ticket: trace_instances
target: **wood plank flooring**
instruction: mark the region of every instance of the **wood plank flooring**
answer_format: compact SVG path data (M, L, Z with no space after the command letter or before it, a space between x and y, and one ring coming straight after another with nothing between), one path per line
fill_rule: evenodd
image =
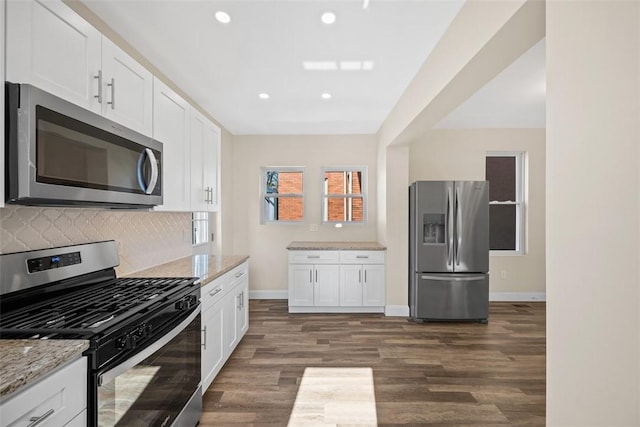
M250 425L287 426L306 367L335 368L372 368L377 424L381 426L403 424L432 426L545 426L545 303L491 303L489 323L485 325L474 323L415 323L409 319L372 314L288 314L286 300L250 300L250 326L246 335L205 395L201 426ZM350 416L348 425L358 425Z

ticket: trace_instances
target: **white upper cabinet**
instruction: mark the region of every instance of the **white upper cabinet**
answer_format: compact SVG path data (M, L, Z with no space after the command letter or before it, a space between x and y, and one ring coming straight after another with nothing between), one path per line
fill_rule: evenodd
M190 203L191 211L216 211L219 207L218 197L220 149L220 129L194 108L191 108L190 134L191 154L191 162L190 166L191 176L190 186L191 190L191 198Z
M152 132L152 123L153 75L145 68L107 38L103 36L102 41L102 107L103 115L114 121L146 135L151 136Z
M61 1L57 0L34 0L30 1L9 1L6 8L7 16L6 42L7 52L6 79L11 82L31 84L82 107L103 115L114 121L148 136L152 135L152 74Z
M153 138L163 143L163 164L162 173L163 205L156 207L155 210L172 211L190 211L190 192L189 185L190 181L189 130L190 107L188 103L158 79L154 78L153 86L154 90L153 103Z
M101 69L101 33L60 1L34 0L36 1L8 1L6 7L7 20L6 33L6 80L17 83L28 83L97 113L101 113L101 106L98 101L99 87L98 74Z

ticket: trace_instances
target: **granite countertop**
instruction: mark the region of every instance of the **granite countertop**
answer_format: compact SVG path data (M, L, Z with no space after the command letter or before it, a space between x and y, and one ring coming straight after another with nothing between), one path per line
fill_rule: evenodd
M160 265L127 275L127 277L199 277L203 286L236 267L246 261L249 257L245 255L222 256L201 254L203 255L195 255L164 263Z
M386 250L386 247L376 242L349 241L337 242L303 241L293 241L285 249L292 250Z
M22 340L2 339L0 343L0 400L21 388L37 381L55 369L80 357L89 346L89 340L44 340L26 339Z

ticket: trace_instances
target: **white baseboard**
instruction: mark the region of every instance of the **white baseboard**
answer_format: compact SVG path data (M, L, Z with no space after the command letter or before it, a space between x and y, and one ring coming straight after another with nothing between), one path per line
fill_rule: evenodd
M249 299L288 299L288 290L278 290L276 291L249 291Z
M542 302L546 301L546 292L537 292L532 293L526 292L492 292L489 296L489 300L495 302Z
M361 307L321 306L289 306L289 313L384 313L384 307Z
M386 305L385 308L385 316L404 317L408 317L410 312L409 311L409 307L406 305Z

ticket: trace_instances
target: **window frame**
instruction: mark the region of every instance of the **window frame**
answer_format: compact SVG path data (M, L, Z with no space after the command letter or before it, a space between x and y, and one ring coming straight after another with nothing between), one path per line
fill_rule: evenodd
M525 184L527 180L526 159L526 152L520 151L487 151L485 158L485 166L487 157L515 157L515 177L516 181L515 185L516 197L516 201L489 201L489 205L512 205L516 207L516 223L515 250L504 250L490 249L490 255L496 256L521 256L526 254L526 234L526 209ZM485 178L486 176L486 168L485 170Z
M330 167L321 167L321 220L322 224L334 225L338 224L347 225L366 225L368 220L368 203L367 199L368 183L368 175L367 166L330 166ZM346 198L348 199L361 198L363 206L363 221L330 221L325 219L328 215L327 209L328 207L328 200L331 198ZM361 184L361 194L327 194L325 191L325 181L324 177L327 172L360 172L362 177Z
M305 167L289 166L261 166L260 189L260 202L261 224L303 224L306 220L306 213L307 209L306 202L306 186ZM265 199L270 198L291 197L298 197L302 199L302 218L299 220L271 220L266 218ZM302 175L302 193L266 193L266 176L268 171L287 172L300 172Z
M211 242L210 236L211 236L209 225L210 227L210 218L208 212L201 212L191 212L191 216L192 246L194 247L204 245ZM204 235L199 232L199 226L204 226L206 230L203 231ZM197 237L202 235L206 238L201 241Z

